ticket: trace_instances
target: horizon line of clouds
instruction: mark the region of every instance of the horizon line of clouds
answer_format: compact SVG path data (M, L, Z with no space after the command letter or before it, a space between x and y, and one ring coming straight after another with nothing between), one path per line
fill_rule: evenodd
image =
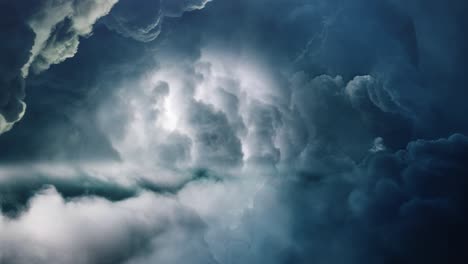
M0 260L10 263L22 263L27 260L42 263L103 263L103 258L116 263L150 263L157 260L167 263L183 263L189 259L197 263L226 263L234 252L242 259L249 261L268 259L276 254L256 256L255 252L249 253L250 246L257 247L263 242L253 233L249 234L247 230L258 228L261 222L249 222L263 219L262 214L287 214L291 208L285 207L283 198L271 197L276 184L288 188L297 184L309 184L293 178L278 178L273 182L261 182L250 192L245 192L246 185L238 181L229 183L208 179L194 180L176 194L143 188L137 192L131 192L122 197L112 198L118 191L109 188L108 194L92 193L93 187L88 184L89 193L69 197L60 184L43 186L31 195L19 213L14 218L6 214L0 214L0 229L4 235L0 238ZM311 217L310 221L322 221L314 218L333 209L328 207L336 202L340 203L340 210L350 211L353 221L342 228L359 230L370 221L401 228L409 228L413 225L420 225L429 228L437 227L414 214L419 210L430 210L449 222L444 212L457 212L463 204L461 193L463 186L457 186L456 170L462 165L468 144L468 137L458 134L434 140L418 140L408 143L406 149L395 152L380 151L376 153L370 152L364 161L356 165L355 178L348 182L349 188L334 191L343 192L344 197L336 201L324 194L338 187L332 183L324 184L325 178L318 180L317 191L305 193L306 203L311 203L315 196L318 205L312 206L306 218ZM262 226L263 235L274 236L274 247L291 247L291 227L285 220L277 216L270 219L271 225ZM431 165L434 171L430 176L432 181L438 181L442 189L438 190L426 185L421 177L421 165L436 157L441 158L442 163ZM402 236L392 237L390 242L371 237L365 239L378 239L373 243L402 243L411 248ZM93 243L93 230L106 230L97 243ZM182 247L177 246L181 239L193 237L193 243ZM245 194L242 201L231 201L241 189ZM448 184L443 184L437 174L446 172ZM233 243L224 253L220 242ZM17 246L21 243L22 247L27 246L31 250L19 252ZM84 225L89 235L79 237L76 232L82 233ZM275 211L261 212L267 206L275 206ZM351 238L345 234L335 234L344 241ZM217 215L217 208L228 210L225 214ZM358 250L364 250L366 245L356 244ZM394 218L398 213L409 221ZM429 246L437 245L437 241L426 241ZM380 235L386 235L385 230L374 230ZM385 210L386 220L380 215L381 210ZM319 232L314 224L308 228ZM330 216L330 222L336 221L335 216ZM201 255L195 254L194 249L200 250ZM254 194L255 199L249 202L249 198ZM394 174L397 163L399 172ZM319 222L318 226L329 226ZM328 245L328 239L321 242ZM153 204L158 204L156 212ZM110 252L120 252L110 256ZM451 227L443 225L444 230ZM395 251L396 255L405 253ZM238 249L248 250L242 253ZM210 201L211 205L204 204ZM138 226L144 229L139 231Z

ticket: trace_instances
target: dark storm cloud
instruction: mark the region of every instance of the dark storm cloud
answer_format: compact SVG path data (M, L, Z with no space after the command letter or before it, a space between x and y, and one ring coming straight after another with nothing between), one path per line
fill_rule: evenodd
M443 4L436 1L363 0L343 1L230 0L192 1L120 0L93 30L93 36L81 39L109 7L95 1L82 1L100 11L97 17L83 10L67 13L79 4L72 1L49 1L56 4L57 21L31 65L39 71L60 62L38 76L29 76L28 115L11 132L0 136L0 157L4 163L67 160L87 177L54 178L48 174L6 180L0 185L2 214L0 218L0 262L12 263L312 263L466 263L463 247L467 243L466 206L468 147L465 98L466 24L467 3L455 0ZM20 114L19 100L23 100L19 71L26 61L34 36L27 26L12 29L20 43L29 37L26 47L8 46L11 52L1 53L7 59L2 75L8 89L2 87L0 113L11 124ZM83 29L73 26L78 13L85 16ZM67 45L61 55L48 52ZM96 162L98 169L88 169L86 162ZM39 5L24 17L43 11ZM12 35L2 23L0 34ZM27 21L15 14L12 21ZM110 160L115 165L99 167ZM41 22L41 28L52 28Z
M346 82L358 75L371 75L387 86L392 87L392 96L399 101L400 105L417 113L424 121L418 122L420 134L429 137L438 137L445 136L456 131L447 127L457 126L459 130L464 130L459 113L463 106L460 98L450 98L454 105L448 109L445 105L445 100L460 91L464 85L463 62L467 56L462 44L466 42L462 29L466 21L461 12L467 8L463 1L452 1L446 6L440 7L434 2L430 2L430 7L424 9L425 3L421 1L408 5L400 1L359 1L269 1L269 9L262 8L266 1L241 1L237 4L220 3L212 2L205 10L204 20L214 19L221 11L227 16L233 10L246 19L224 19L203 32L206 39L205 43L214 47L235 49L252 48L262 54L276 66L288 68L294 60L293 71L304 71L313 76L324 74L333 76L341 75ZM430 128L424 126L436 122L450 122L445 126ZM232 39L241 39L246 40L242 45ZM230 33L221 38L223 30ZM216 7L218 12L208 12ZM201 21L190 21L195 24Z
M307 163L317 155L317 151L334 155L344 155L358 161L366 154L375 138L382 137L390 148L397 149L405 145L411 137L411 128L410 117L404 115L402 110L397 106L383 86L371 76L358 76L346 84L340 76L333 78L326 75L319 76L309 82L303 72L293 76L292 83L293 102L306 125L309 136L309 149L305 149L306 153L311 151L312 157L306 157L304 162Z
M463 103L452 95L459 93L464 85L463 62L466 58L466 49L462 47L466 40L461 29L467 22L461 13L468 7L461 1L452 1L443 7L434 2L417 1L409 5L400 1L348 1L338 5L337 12L324 27L324 33L311 39L303 56L299 56L298 67L318 67L333 75L338 74L350 79L355 75L370 74L392 88L392 93L402 105L417 113L421 121L418 125L418 133L425 137L441 137L457 131L467 131L458 114L463 107ZM438 127L430 127L432 123L446 124ZM447 100L451 102L451 107L445 107Z
M378 245L388 252L386 261L408 263L438 263L446 261L457 263L463 263L467 257L463 247L466 242L467 227L463 220L466 216L467 197L464 193L467 187L467 169L465 164L468 159L468 138L459 134L455 134L446 139L442 139L431 141L418 140L410 143L406 150L392 155L378 155L366 161L363 175L369 179L367 184L353 193L355 197L359 197L355 205L358 209L356 215L360 220L369 225Z
M261 47L259 52L274 63L296 58L294 50L300 55L292 68L313 76L327 73L328 75L308 79L302 72L293 78L292 98L296 105L294 126L306 132L291 132L294 136L289 142L296 142L299 151L292 150L287 153L300 153L301 171L297 175L299 182L283 193L291 199L285 202L284 207L294 206L292 225L296 227L294 236L295 244L281 254L278 263L307 263L311 260L324 263L361 262L437 263L446 258L465 257L460 249L466 228L462 222L465 200L436 202L434 197L420 200L419 194L401 182L408 177L418 178L418 184L437 190L441 187L430 179L432 174L445 175L461 186L465 186L465 172L456 172L451 176L453 170L465 168L466 139L459 135L436 141L416 141L410 144L405 152L384 155L386 147L396 151L419 136L432 138L447 137L454 131L465 133L464 122L459 119L462 105L452 100L446 101L447 96L465 94L458 89L466 85L461 80L463 66L455 56L448 59L453 65L442 73L436 62L425 61L432 57L441 59L445 49L464 55L465 48L452 48L449 43L466 43L459 27L465 20L460 13L467 5L455 0L448 7L425 10L422 3L409 7L395 1L385 3L365 1L300 3L295 8L279 1L271 4L275 12L255 8L260 1L236 5L227 5L226 10L234 10L245 15L250 27L242 27L244 32L237 31L234 20L220 22L229 33L248 41L240 47L228 42L232 36L219 39L209 34L218 34L216 26L205 37L205 42L218 41L237 51L246 46ZM296 21L317 14L321 16L311 27L323 28L319 36L309 34L310 40L299 38L306 29L294 27ZM389 161L402 155L408 156L392 168L369 161L385 155ZM433 26L433 14L437 19L437 25L448 30L453 38L447 38L442 30L435 35L424 29ZM362 194L354 181L354 177L373 188L371 197ZM388 205L402 211L392 216L391 224L384 223ZM396 179L375 184L371 178L392 174ZM431 168L429 160L437 160L447 164L437 168ZM363 205L367 201L378 201L382 203L371 209ZM446 150L430 154L432 147L446 145ZM425 170L414 174L410 171L419 166ZM434 254L424 254L425 247L433 249ZM454 229L448 229L452 220L458 223ZM292 42L297 48L287 46L282 40ZM222 4L214 2L211 8L218 7L223 10ZM301 41L306 50L303 54L301 45L291 40ZM446 247L447 243L454 246L452 251ZM442 78L433 83L434 75ZM435 45L429 53L427 45ZM424 221L432 215L437 219ZM418 155L413 155L416 149L421 149ZM429 232L432 228L445 230ZM359 215L357 221L351 214Z
M287 189L286 196L282 202L290 206L290 211L294 216L292 236L294 244L283 256L284 262L307 263L311 260L321 263L368 263L439 263L448 260L454 263L462 263L467 259L462 246L466 244L467 228L463 220L466 216L466 197L463 193L466 188L467 137L459 135L454 135L446 139L430 141L419 140L410 143L406 149L395 153L381 152L368 156L364 162L355 167L348 168L339 174L329 175L313 180L309 177L300 176L295 180L284 182L283 186Z

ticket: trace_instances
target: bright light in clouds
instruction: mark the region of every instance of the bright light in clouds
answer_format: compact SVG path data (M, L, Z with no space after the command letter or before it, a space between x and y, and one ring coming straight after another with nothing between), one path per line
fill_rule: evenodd
M252 205L252 199L258 188L265 183L264 175L255 172L248 168L246 161L256 152L249 149L255 149L255 131L248 133L249 128L246 120L250 119L252 102L263 100L263 94L267 92L272 84L268 77L259 66L226 54L213 54L205 51L198 62L188 68L176 63L166 62L159 69L150 71L139 80L134 80L123 83L114 96L109 98L102 104L97 116L103 132L107 134L113 146L120 156L120 161L107 161L39 162L17 166L2 167L0 171L0 181L9 181L16 179L28 179L37 175L47 175L47 181L65 181L87 177L94 178L105 183L116 184L125 188L139 189L142 182L170 188L178 188L191 181L196 170L201 168L211 170L217 177L236 179L236 184L231 183L229 188L222 183L211 183L220 186L213 188L202 185L192 186L184 195L196 210L215 212L216 208L211 208L211 199L222 194L222 189L231 194L219 201L225 201L238 192L242 192L245 200L236 205L236 215L241 215L242 211ZM211 149L212 145L206 146L205 135L210 139L219 140L214 144L221 149ZM240 164L224 158L232 155L240 155ZM196 118L209 116L200 127ZM217 164L218 160L227 161L226 166ZM240 147L240 152L236 152L236 138ZM206 195L195 195L202 189ZM227 123L220 127L218 122ZM207 112L195 113L202 110Z
M114 182L122 186L135 187L142 181L165 186L177 186L193 178L193 171L199 168L214 170L221 178L234 175L246 183L242 175L252 173L246 162L259 153L256 149L263 149L259 145L257 131L254 121L250 122L258 108L252 107L259 102L267 105L270 97L274 97L274 85L267 73L259 64L227 53L212 52L205 50L199 60L190 68L168 62L159 69L151 71L140 80L122 84L115 97L110 98L107 103L103 103L98 115L102 130L109 135L113 146L119 154L121 161L95 162L38 162L26 165L2 167L0 171L0 180L10 180L15 177L31 177L27 175L47 175L56 179L70 179L87 175L106 182ZM241 164L217 165L217 160L233 154L229 148L214 151L202 144L210 144L203 141L207 132L210 140L221 140L214 145L236 145L235 138L239 141L241 152L233 155L240 155ZM263 184L262 175L255 173L261 178L250 176L243 189L252 196L258 186ZM198 127L193 118L203 117L207 114L208 118L202 126ZM116 129L110 120L120 120L121 128ZM211 123L211 118L218 122L226 122L225 127L219 127L217 123ZM200 108L208 113L192 113ZM269 152L269 148L260 151ZM196 199L202 201L203 196ZM272 140L271 147L275 147Z
M177 128L178 120L179 119L176 110L177 105L175 103L174 105L174 100L173 96L169 95L164 102L164 110L162 113L161 117L160 122L158 122L164 129L171 132L175 130Z
M31 208L19 221L31 230L26 230L33 239L51 239L52 244L65 239L59 235L55 236L49 235L53 221L49 218L41 218L37 216L43 214L60 216L61 212L70 213L74 207L80 209L77 222L72 222L69 229L60 231L65 234L75 234L76 227L87 222L91 231L101 226L91 224L80 212L92 214L101 207L109 211L109 215L122 213L113 225L125 232L127 227L124 223L129 209L133 210L131 214L148 214L148 208L160 206L160 201L169 201L170 205L149 216L155 218L186 211L192 212L205 223L211 226L203 240L211 247L219 248L218 241L220 236L247 242L251 239L250 234L242 229L242 222L245 214L254 210L259 193L266 193L265 186L275 171L270 169L259 169L250 162L249 158L258 158L275 148L270 135L262 140L263 132L256 125L256 110L268 111L273 83L259 66L226 54L211 54L206 52L197 63L187 69L180 65L163 64L161 69L149 73L143 78L135 82L124 83L115 96L103 103L98 115L103 132L108 135L121 160L112 162L39 163L0 169L0 180L5 181L33 178L37 175L47 175L49 181L67 181L89 177L140 193L140 196L112 204L101 198L79 198L69 201L62 199L55 189L49 189L32 198ZM152 184L164 192L166 188L170 192L162 198L148 193L146 183ZM146 200L151 201L140 208L126 207L134 201ZM216 253L216 258L227 259L230 253L222 250ZM107 215L96 214L96 218L89 221L106 220ZM197 176L195 172L200 169L207 169L206 175ZM259 202L272 203L273 197L267 196ZM46 229L32 228L34 220ZM9 228L9 224L4 224L0 223L0 230ZM68 246L59 243L53 245L59 248ZM90 241L84 241L82 247L86 248ZM147 223L152 229L154 223ZM272 145L265 148L259 145Z
M466 1L415 0L411 1L381 0L330 1L243 0L0 0L0 264L111 264L348 263L455 263L446 259L466 259L467 207L468 165L468 126L465 119L467 36Z

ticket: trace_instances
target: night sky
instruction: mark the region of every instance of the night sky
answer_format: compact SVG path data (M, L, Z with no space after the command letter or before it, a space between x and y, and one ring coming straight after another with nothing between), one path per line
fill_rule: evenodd
M468 2L464 0L51 0L0 0L0 264L405 264L468 264Z

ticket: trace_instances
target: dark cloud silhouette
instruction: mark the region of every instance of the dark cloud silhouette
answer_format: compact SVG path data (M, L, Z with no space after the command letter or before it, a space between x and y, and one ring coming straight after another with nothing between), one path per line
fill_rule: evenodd
M445 261L456 263L463 263L467 257L462 245L466 243L466 227L462 219L466 218L466 197L463 193L467 185L466 172L467 149L468 139L464 136L456 134L448 138L431 141L418 140L410 143L406 151L398 153L392 156L384 155L375 157L366 162L371 169L366 173L371 180L359 193L369 197L363 198L365 214L356 214L372 227L377 227L372 231L376 233L377 244L388 250L387 261L396 261L404 263L439 263Z
M2 197L0 201L0 207L3 213L8 216L16 216L27 208L28 202L40 191L50 186L54 186L59 194L66 199L77 197L90 196L104 197L109 200L116 201L121 200L135 196L137 191L134 187L130 187L120 186L113 182L108 182L88 176L84 172L78 173L72 178L68 178L52 177L46 174L47 169L42 171L32 168L28 170L24 168L18 172L19 168L8 168L12 172L3 171L3 177L5 177L0 184L0 188L2 193ZM50 168L54 170L60 171L60 166Z
M448 138L431 141L418 140L410 143L406 149L395 153L381 152L369 156L358 166L339 175L322 176L319 181L312 181L307 177L301 177L283 186L288 186L287 205L294 205L290 209L297 220L294 225L293 236L298 246L291 249L289 258L296 263L307 263L311 258L320 263L339 263L343 261L350 263L358 263L370 261L380 263L438 263L448 260L455 263L462 263L467 259L462 247L466 241L466 225L462 223L465 216L466 197L462 194L466 187L465 166L467 137L460 135L454 135Z

